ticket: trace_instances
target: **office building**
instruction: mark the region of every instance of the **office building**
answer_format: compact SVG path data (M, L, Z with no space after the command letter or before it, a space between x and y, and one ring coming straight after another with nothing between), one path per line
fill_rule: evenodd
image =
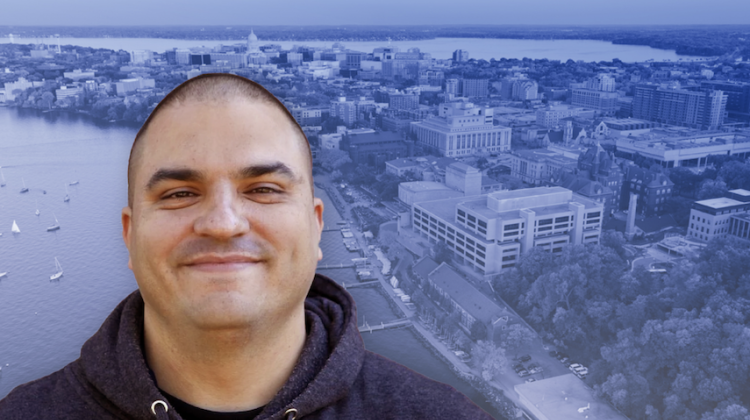
M747 224L748 218L747 214L750 209L750 191L742 189L730 190L726 197L697 201L693 203L690 215L687 237L693 239L707 242L715 238L733 236L739 239L747 239Z
M444 72L440 71L432 70L422 70L419 75L418 84L422 86L426 85L433 86L442 86L445 79L444 76Z
M460 96L468 98L475 97L488 97L488 79L460 79L459 92Z
M95 70L91 69L83 71L81 69L77 69L71 72L64 72L62 77L74 80L74 81L78 81L82 79L93 79L95 76Z
M414 93L391 93L388 95L389 101L389 110L410 109L414 109L419 108L419 95Z
M339 97L337 101L332 101L330 107L330 117L336 117L341 118L345 125L349 126L353 124L357 119L357 114L356 105L353 101L349 101L344 97Z
M633 101L633 117L666 124L696 128L706 130L713 130L719 128L723 123L727 100L727 96L720 90L706 91L692 91L680 89L666 89L653 85L637 85Z
M727 97L726 111L728 112L730 117L737 118L745 118L750 117L750 83L744 82L722 81L701 81L701 90L708 91L722 91Z
M550 105L550 106L536 110L536 124L542 127L549 128L553 128L560 125L560 120L564 118L575 117L579 116L581 113L581 108L573 107L566 105Z
M735 239L743 241L747 243L750 242L750 214L746 213L740 213L730 216L728 231L726 235Z
M553 252L561 252L565 244L598 243L601 232L603 206L562 187L540 187L510 191L500 191L482 195L421 202L412 205L413 229L433 241L444 241L453 252L454 256L486 275L496 274L515 265L521 255L536 247Z
M133 93L140 89L153 89L155 86L155 79L133 78L131 79L123 79L115 83L116 94L119 96L124 96L128 94Z
M452 58L454 62L464 62L469 60L469 52L465 50L457 49L459 50L455 50L452 54Z
M134 64L140 64L149 65L153 57L153 52L148 50L134 50L136 51L131 51L130 56L130 62Z
M355 134L350 134L343 137L340 143L340 149L348 152L351 159L355 165L364 164L375 167L377 171L385 170L385 161L411 156L413 149L413 142L407 141L402 138L400 134L388 132L375 132L377 133Z
M619 156L633 160L637 154L650 159L666 168L670 168L678 166L697 167L707 167L709 155L727 155L736 156L742 160L750 158L750 138L741 135L721 132L710 132L700 135L685 136L681 135L671 135L653 130L649 133L624 137L618 137L615 141Z
M493 125L493 108L477 107L469 102L452 102L439 105L439 116L431 116L422 121L411 123L411 130L417 135L418 143L433 150L439 155L450 157L470 155L477 153L491 153L502 152L510 150L511 128Z

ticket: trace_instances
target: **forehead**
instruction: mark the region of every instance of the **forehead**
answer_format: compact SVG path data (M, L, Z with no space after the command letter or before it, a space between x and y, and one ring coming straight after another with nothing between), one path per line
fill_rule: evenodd
M207 102L189 101L166 107L155 116L142 139L138 172L152 172L166 166L188 166L203 170L230 170L250 164L274 161L283 162L303 177L306 168L305 159L297 133L285 113L268 104L237 99L219 102Z

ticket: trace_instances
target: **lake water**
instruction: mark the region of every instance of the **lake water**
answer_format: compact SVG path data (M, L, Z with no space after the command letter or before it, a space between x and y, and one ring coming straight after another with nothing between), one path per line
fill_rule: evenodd
M137 128L96 122L84 116L0 107L0 161L7 185L0 190L0 272L10 272L0 280L0 394L0 399L18 385L51 373L77 358L83 342L95 333L105 318L120 301L137 287L131 271L127 267L127 252L121 238L120 210L126 205L126 186L127 156ZM375 332L364 337L366 347L432 378L452 385L493 415L500 418L485 401L484 397L459 378L408 329ZM386 298L375 289L350 289L357 303L359 323L364 319L371 324L393 320L401 316L391 308ZM350 263L350 259L359 255L345 250L339 231L323 233L324 264ZM339 282L356 283L354 271L350 268L320 271ZM326 203L325 222L329 228L342 219L328 198L322 194ZM58 281L50 281L48 277L55 272L55 256L64 268L64 276ZM45 228L54 224L55 216L62 228L48 233ZM64 202L66 183L81 181L77 186L67 186L70 202ZM22 232L14 236L10 231L14 219ZM29 188L29 193L19 194L23 183ZM39 216L34 215L37 208L42 212Z
M453 51L460 49L468 50L471 58L481 59L522 58L555 60L608 61L617 58L625 62L696 60L704 60L704 57L680 56L672 50L655 49L647 46L617 45L605 41L585 40L533 40L470 38L437 38L428 40L400 41L391 42L391 46L398 46L403 52L410 48L419 48L423 52L431 53L433 58L444 59L451 58ZM192 40L149 38L60 38L60 44L131 51L136 50L148 50L162 52L174 48L208 47L244 42L246 40L228 41ZM260 40L261 45L268 43L280 44L283 48L288 49L295 45L305 45L313 47L331 47L334 41L282 41ZM374 48L387 46L388 42L370 41L342 42L345 48L370 53ZM28 38L16 38L15 43L30 43L45 42L44 39ZM10 38L2 37L0 43L8 43Z

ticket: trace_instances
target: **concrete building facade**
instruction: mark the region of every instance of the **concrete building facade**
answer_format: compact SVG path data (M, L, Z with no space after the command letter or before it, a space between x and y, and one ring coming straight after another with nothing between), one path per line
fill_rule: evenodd
M412 207L413 229L433 241L444 241L453 252L455 256L485 275L495 274L514 266L521 255L536 247L555 252L561 252L564 245L575 244L598 243L601 232L603 205L578 195L562 187L540 187L511 191L500 191L482 195L415 203Z
M745 223L747 219L747 214L750 209L750 191L742 189L730 190L728 196L694 202L691 209L687 237L693 239L707 242L715 238L731 235L741 238L746 238Z

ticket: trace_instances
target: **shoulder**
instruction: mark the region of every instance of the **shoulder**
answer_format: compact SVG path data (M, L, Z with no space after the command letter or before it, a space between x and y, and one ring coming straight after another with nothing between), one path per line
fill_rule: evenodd
M72 373L69 366L47 376L19 386L13 389L4 399L0 400L0 419L7 420L45 420L64 419L80 417L82 413L90 412L86 404L79 396L74 386L69 380Z
M381 414L385 411L391 414L385 418L415 419L419 418L444 419L492 419L489 415L478 407L465 396L450 386L433 380L395 362L371 352L367 351L360 375L361 379L360 385L363 396L363 405L371 407Z

